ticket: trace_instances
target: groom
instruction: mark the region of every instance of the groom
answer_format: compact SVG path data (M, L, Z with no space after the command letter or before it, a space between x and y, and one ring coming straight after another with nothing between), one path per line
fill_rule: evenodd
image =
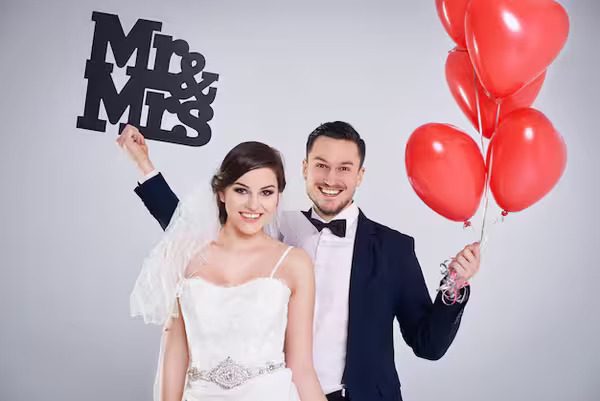
M329 400L373 401L377 400L394 401L402 400L399 381L394 362L393 335L393 320L398 320L403 338L418 357L436 360L444 355L456 335L469 293L469 285L462 288L463 302L445 305L439 293L432 304L414 249L413 238L368 219L353 201L355 191L362 181L364 172L365 143L349 123L337 121L322 124L309 135L306 146L306 159L302 162L307 194L314 204L307 212L284 212L280 223L281 237L285 243L302 248L313 258L316 286L313 349L314 365L321 385ZM143 136L133 127L127 125L118 140L145 175L135 191L164 229L168 224L179 201L162 176L151 163ZM480 268L479 244L467 245L453 260L451 267L465 284Z

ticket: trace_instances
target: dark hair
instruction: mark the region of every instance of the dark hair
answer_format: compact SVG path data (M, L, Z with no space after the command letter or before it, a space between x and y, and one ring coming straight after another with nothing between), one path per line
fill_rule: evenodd
M218 198L218 193L223 191L243 175L252 170L263 168L271 168L275 174L277 179L278 190L281 194L285 188L286 184L283 162L279 151L261 142L250 141L241 143L231 149L224 159L219 169L212 179L211 182L213 193L217 195L216 200L219 212L219 222L224 225L227 219L227 214L224 203Z
M366 150L366 146L364 141L356 130L348 123L341 121L331 122L323 123L312 132L308 137L306 145L306 154L307 158L311 150L316 139L321 136L325 136L334 139L349 140L355 143L358 147L360 159L360 167L362 167L365 159Z

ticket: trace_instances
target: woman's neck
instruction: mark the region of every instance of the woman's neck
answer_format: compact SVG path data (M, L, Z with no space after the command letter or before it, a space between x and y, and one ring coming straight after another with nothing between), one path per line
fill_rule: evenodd
M230 248L245 249L255 247L268 236L261 230L253 234L245 234L232 225L225 223L219 233L218 238L218 242L222 244L226 248Z

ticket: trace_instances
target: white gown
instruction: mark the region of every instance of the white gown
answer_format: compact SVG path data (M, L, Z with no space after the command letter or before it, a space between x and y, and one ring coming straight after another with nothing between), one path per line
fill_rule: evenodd
M280 280L272 277L290 249L288 247L269 277L257 278L238 286L226 287L214 284L198 276L184 279L180 285L178 293L179 301L186 330L190 359L190 372L209 372L226 360L256 371L267 367L269 363L276 365L284 362L284 342L287 323L288 305L291 293L290 289ZM292 381L292 374L288 368L280 367L249 379L242 384L231 388L225 388L216 382L200 379L193 379L193 375L188 374L182 401L299 401L297 390ZM222 372L221 376L226 381L236 375L236 371Z

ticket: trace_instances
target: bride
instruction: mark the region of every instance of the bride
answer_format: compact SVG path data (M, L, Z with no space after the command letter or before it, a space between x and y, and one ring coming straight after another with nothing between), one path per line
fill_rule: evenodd
M155 399L162 401L266 401L326 400L313 368L312 355L312 330L314 299L314 278L311 260L302 250L289 247L267 235L263 229L275 216L281 193L285 187L284 169L280 155L275 149L258 142L244 142L233 148L226 156L211 183L216 208L213 214L202 199L210 189L201 189L180 204L164 236L146 259L131 296L131 314L142 316L145 321L164 325L161 354L155 388ZM138 141L145 141L140 133L135 131ZM138 130L128 125L127 130Z

